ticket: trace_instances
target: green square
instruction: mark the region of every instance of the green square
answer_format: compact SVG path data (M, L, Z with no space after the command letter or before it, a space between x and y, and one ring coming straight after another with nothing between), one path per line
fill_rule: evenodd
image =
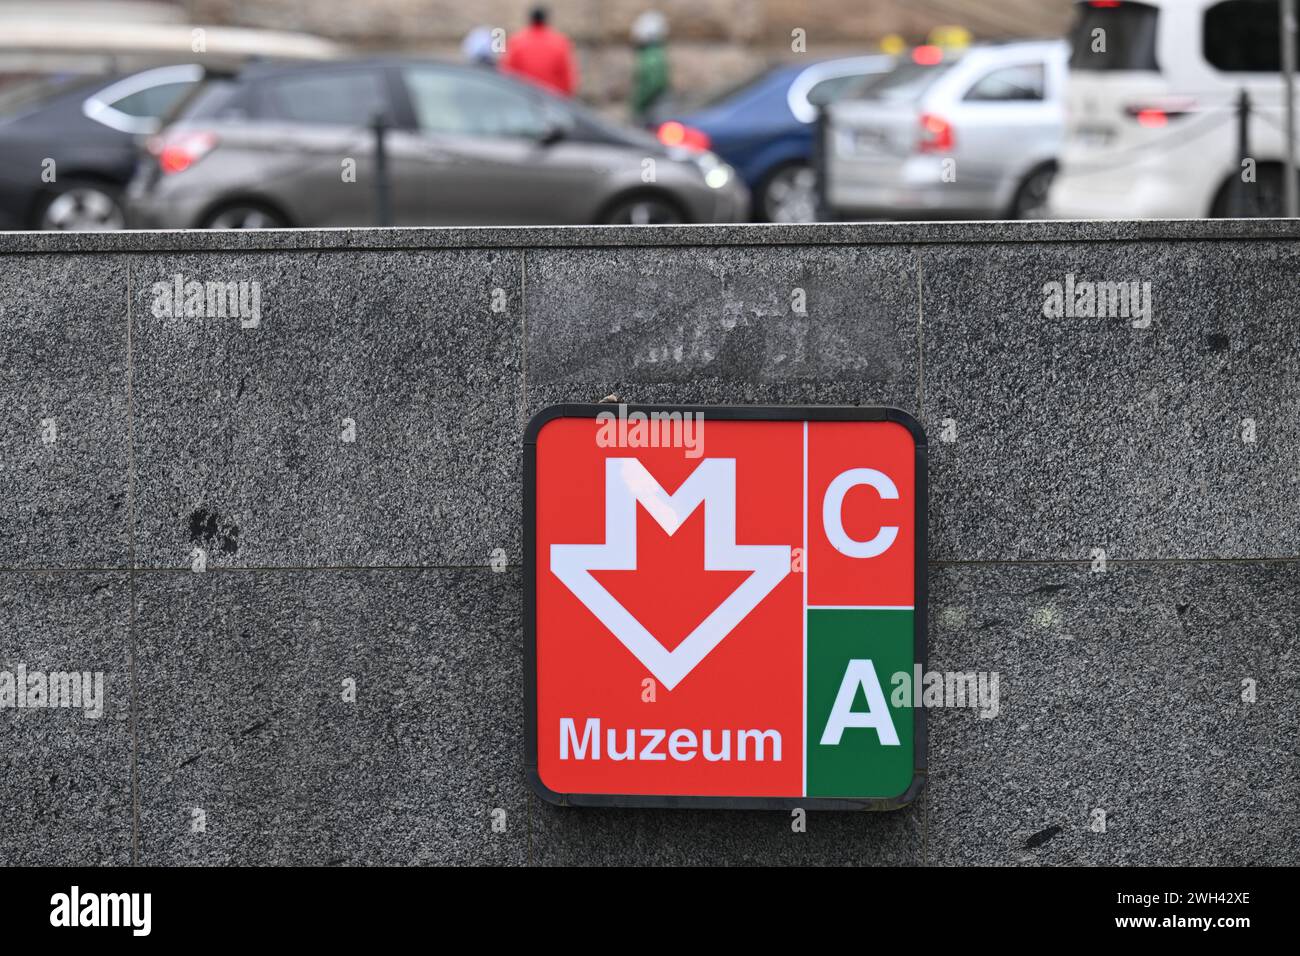
M895 706L892 700L894 674L903 673L911 679L914 663L914 613L912 609L825 608L808 610L807 661L807 796L890 800L904 795L913 781L915 762L912 706ZM882 727L853 726L853 721L865 719L870 710L866 681L873 677L880 690L888 723L879 712L871 715ZM852 705L836 707L843 687L845 694L852 693ZM822 743L833 717L832 738L838 734L838 743ZM899 743L885 743L890 723Z

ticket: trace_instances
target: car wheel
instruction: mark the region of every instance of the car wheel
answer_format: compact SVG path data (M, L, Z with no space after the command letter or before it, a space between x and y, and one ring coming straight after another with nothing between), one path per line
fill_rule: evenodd
M601 224L613 225L628 224L642 225L657 224L678 224L686 221L680 210L670 199L653 195L639 195L620 200L608 208L600 220Z
M770 174L760 187L756 207L765 221L776 223L804 223L817 221L818 215L818 192L816 172L806 163L791 163L779 168Z
M1037 168L1030 173L1018 188L1009 215L1011 219L1039 219L1046 218L1050 189L1056 174L1056 166L1046 165Z
M1285 214L1284 184L1281 167L1263 166L1258 169L1256 181L1252 183L1244 183L1237 177L1230 178L1220 190L1215 199L1210 214L1212 218L1282 218Z
M210 229L262 229L283 228L287 226L285 219L278 213L264 206L251 203L238 203L223 207L211 213L202 221L201 228Z
M58 185L57 191L44 205L37 218L36 225L41 230L85 231L98 231L119 230L125 228L125 217L120 190L107 184L82 180Z

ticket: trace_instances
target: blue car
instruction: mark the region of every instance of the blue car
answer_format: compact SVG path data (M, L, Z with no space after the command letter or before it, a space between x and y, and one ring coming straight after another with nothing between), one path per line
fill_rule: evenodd
M896 61L888 55L872 55L769 68L740 86L721 93L696 110L669 118L658 126L657 135L664 144L713 151L734 167L752 191L754 218L773 222L811 222L816 216L816 181L812 166L817 108L830 102L865 77L888 71Z

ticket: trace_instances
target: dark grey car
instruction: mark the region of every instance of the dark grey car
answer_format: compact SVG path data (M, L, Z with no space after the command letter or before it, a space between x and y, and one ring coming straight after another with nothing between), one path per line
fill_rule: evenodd
M159 118L202 77L202 68L184 63L116 76L48 76L4 90L0 95L0 229L112 230L122 228L125 220L121 195L136 166L137 137L157 131Z
M647 134L610 125L582 107L486 69L424 61L382 60L339 64L251 67L237 75L209 75L150 145L128 192L131 224L142 228L326 226L370 225L376 222L374 118L382 113L389 127L385 137L393 225L645 223L743 221L748 213L748 193L731 168L712 154L667 148Z

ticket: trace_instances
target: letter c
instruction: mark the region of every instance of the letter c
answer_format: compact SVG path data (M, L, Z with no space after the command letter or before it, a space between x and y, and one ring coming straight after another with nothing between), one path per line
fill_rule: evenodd
M856 468L841 473L829 485L823 501L823 522L825 533L832 546L845 555L854 558L873 558L885 552L894 542L898 533L898 526L882 526L876 535L868 541L858 541L850 538L844 529L842 521L843 500L849 490L859 485L869 485L877 491L882 499L897 499L899 495L896 487L890 478L878 470L867 468Z

